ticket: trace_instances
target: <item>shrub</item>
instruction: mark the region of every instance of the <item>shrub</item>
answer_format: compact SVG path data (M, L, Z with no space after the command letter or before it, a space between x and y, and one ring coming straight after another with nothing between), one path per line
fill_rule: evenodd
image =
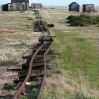
M82 18L89 19L91 19L91 16L83 14L79 16Z
M28 20L32 20L34 19L30 17L29 19L28 17Z
M91 16L83 14L79 16L72 16L74 15L69 16L66 20L68 20L67 23L70 23L71 26L81 26L94 25L99 24L99 16Z

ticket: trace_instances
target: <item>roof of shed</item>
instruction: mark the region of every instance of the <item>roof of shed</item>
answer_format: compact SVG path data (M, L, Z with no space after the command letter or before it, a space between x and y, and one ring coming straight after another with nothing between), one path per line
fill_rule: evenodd
M84 5L95 5L93 4L81 4Z
M28 2L29 4L29 0L11 0L11 3L21 2L20 3L24 2Z
M68 5L71 5L75 3L78 5L80 5L76 2L72 2L72 3Z
M30 3L33 4L43 4L41 3Z

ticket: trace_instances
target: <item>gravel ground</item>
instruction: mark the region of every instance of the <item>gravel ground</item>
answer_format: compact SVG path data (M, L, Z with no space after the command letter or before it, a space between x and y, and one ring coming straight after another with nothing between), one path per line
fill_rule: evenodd
M0 76L1 74L0 79L0 99L4 99L6 98L1 98L1 96L12 95L16 94L15 93L15 91L11 90L8 91L3 89L5 83L9 83L7 84L13 83L14 78L15 79L18 79L17 72L7 72L7 69L12 68L21 68L21 64L25 62L25 60L22 60L22 55L26 54L25 52L32 50L30 49L33 45L34 44L38 42L38 36L43 35L39 32L33 32L33 27L32 25L35 20L35 16L33 12L34 11L26 11L25 13L21 13L18 11L8 12L4 12L0 11L0 29L6 29L16 32L12 34L8 33L0 33Z

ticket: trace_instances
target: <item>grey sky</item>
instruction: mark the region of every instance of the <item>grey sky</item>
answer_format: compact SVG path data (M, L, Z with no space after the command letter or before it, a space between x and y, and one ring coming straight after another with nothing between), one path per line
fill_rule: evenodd
M78 0L72 1L74 0L67 0L69 1L65 0L29 0L31 6L31 3L42 3L43 5L50 6L67 6L72 2L76 2L81 5L84 4L94 4L95 6L99 6L99 0ZM10 0L0 0L0 5L4 4L9 3L12 1Z

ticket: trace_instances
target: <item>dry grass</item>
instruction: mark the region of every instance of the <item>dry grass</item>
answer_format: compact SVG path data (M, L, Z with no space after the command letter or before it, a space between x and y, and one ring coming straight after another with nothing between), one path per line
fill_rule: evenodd
M91 93L90 88L88 84L88 81L87 83L85 78L84 80L84 76L81 72L80 70L79 73L79 77L75 80L66 74L66 71L63 71L63 73L60 77L60 75L53 75L52 77L48 77L46 80L46 84L45 88L42 92L41 99L46 99L46 97L50 97L47 99L85 99L87 98L83 98L83 96L85 97L89 97L88 99L91 99L92 97L97 98L95 97L96 95Z

